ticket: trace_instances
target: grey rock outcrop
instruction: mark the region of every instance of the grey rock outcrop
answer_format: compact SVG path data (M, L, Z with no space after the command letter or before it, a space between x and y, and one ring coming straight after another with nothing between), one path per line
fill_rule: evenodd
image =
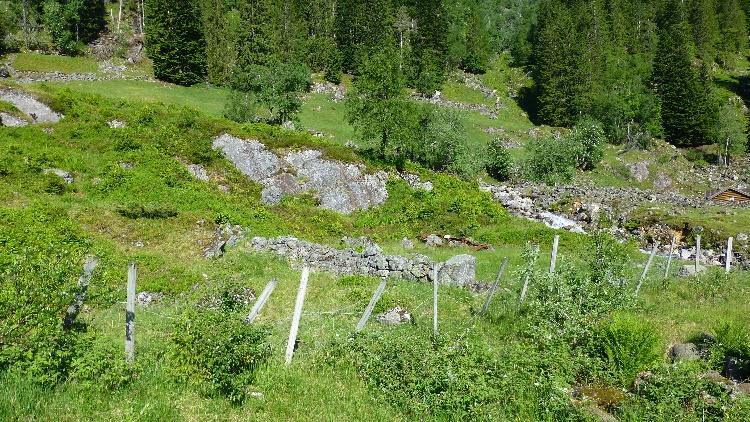
M673 362L699 360L701 357L699 351L697 347L694 343L683 343L679 344L676 344L671 347L669 355Z
M7 113L0 112L0 126L13 127L20 127L28 125L27 121Z
M706 271L706 267L702 265L698 265L697 267L693 264L687 264L689 265L684 265L679 269L678 275L682 277L686 277L696 275L702 273Z
M442 246L444 243L444 239L439 236L435 234L429 234L425 240L426 245L429 247L435 247Z
M225 134L214 139L213 144L214 149L220 150L235 167L249 178L264 185L261 198L264 203L274 205L279 203L284 196L307 192L316 195L320 201L320 207L346 214L381 204L387 199L386 181L388 177L385 172L370 174L364 173L364 166L323 159L321 151L309 150L290 152L283 157L265 148L263 144L255 140L244 140Z
M476 264L476 260L472 255L462 254L453 257L446 261L439 271L439 282L442 284L447 284L463 286L463 285L475 283Z
M20 111L31 117L35 123L56 123L61 119L61 115L53 111L50 107L28 94L24 92L8 89L2 89L0 92L0 100L12 103Z
M206 182L209 181L209 176L205 169L202 165L198 164L188 164L186 167L188 171L192 176L198 180Z
M253 237L250 247L255 251L273 253L288 260L339 275L366 275L384 277L390 277L422 282L432 282L433 270L437 264L421 254L412 254L407 257L385 254L379 246L373 244L367 245L361 253L351 248L339 249L324 245L308 242L292 237L283 237L273 238ZM473 257L463 256L449 261L450 265L444 265L437 275L441 284L461 285L473 283L475 279Z
M244 236L244 229L240 226L233 226L227 223L217 226L214 234L214 238L208 246L203 251L204 258L211 259L222 257L225 252L226 247L231 247L236 245Z
M645 181L649 176L649 170L647 162L639 162L633 164L629 166L630 174L632 178L639 182Z
M67 184L72 184L74 181L74 177L68 172L64 170L55 168L51 168L53 169L44 169L43 172L45 174L53 174L59 177L64 180Z

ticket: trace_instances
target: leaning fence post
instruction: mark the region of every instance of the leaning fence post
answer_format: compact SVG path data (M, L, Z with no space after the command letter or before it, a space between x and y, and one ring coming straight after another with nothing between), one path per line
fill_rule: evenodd
M727 273L730 272L731 268L731 262L733 255L732 256L733 237L729 237L727 244L726 258L725 261L726 261L725 266L725 270Z
M554 237L551 258L549 273L554 273L556 264L558 249L559 240L560 236L559 235L555 235Z
M697 234L696 239L696 243L695 264L695 270L696 276L699 272L700 263L701 249L701 236Z
M504 258L494 284L491 288L489 292L488 296L482 309L480 314L483 315L488 311L490 304L495 293L503 276L507 266L508 262L508 257L504 257Z
M386 278L384 277L378 287L375 291L362 316L355 328L355 332L358 333L363 329L369 318L375 306L383 293L386 286Z
M84 265L83 273L81 275L78 280L78 285L79 291L76 295L74 300L67 309L63 322L63 329L68 330L71 328L81 309L87 294L87 290L91 280L93 272L98 264L98 260L93 256L87 256Z
M670 247L668 259L666 268L665 273L665 279L669 277L669 272L674 251L674 249L676 245L676 236L673 235Z
M301 279L296 299L294 311L285 356L285 362L288 366L290 364L293 356L303 305L309 276L309 268L305 266L302 272Z
M135 304L136 288L137 268L135 263L131 262L128 267L127 288L127 295L125 325L125 342L126 362L131 364L134 360L135 340Z
M646 265L642 274L639 282L636 288L635 295L637 296L645 279L647 275L656 253L659 244L655 242L653 247Z
M277 284L277 279L272 279L265 287L261 294L252 308L245 320L248 323L252 323L264 306L266 302L275 288Z
M433 268L433 335L437 337L438 331L438 290L439 278L438 280L439 272L439 268L440 264L436 263Z

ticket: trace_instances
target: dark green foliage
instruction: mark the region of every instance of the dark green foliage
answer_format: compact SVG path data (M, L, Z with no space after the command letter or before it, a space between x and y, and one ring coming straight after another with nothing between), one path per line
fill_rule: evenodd
M716 50L720 40L719 23L716 14L715 0L692 0L689 11L689 18L690 22L697 55L708 62L714 61Z
M304 65L297 63L286 62L267 66L253 66L245 71L237 73L232 84L233 91L227 104L225 115L231 119L240 122L262 121L273 124L279 124L296 119L296 115L302 104L301 95L308 87L310 83L309 71Z
M103 0L47 0L43 5L43 21L50 34L55 47L64 54L75 54L80 52L86 44L94 40L105 27L105 8Z
M390 2L385 0L360 1L356 0L342 0L337 2L335 13L335 28L336 38L342 61L342 70L349 72L357 71L359 73L361 63L360 60L383 47L391 47L393 28L392 24L393 16Z
M67 186L65 181L61 178L53 174L48 174L44 176L44 192L56 195L60 195L65 193Z
M448 28L447 13L441 0L417 0L414 9L414 24L408 15L403 17L400 44L403 45L404 32L412 31L416 28L416 32L413 43L413 62L415 77L415 86L419 92L430 94L439 89L444 81L448 62L447 32Z
M594 342L597 356L604 361L604 368L614 380L623 387L630 386L639 372L647 369L662 358L664 345L662 340L654 327L637 316L622 314L616 314L609 319L603 322L597 330Z
M473 3L467 20L466 47L466 53L462 60L462 68L471 73L483 73L487 70L490 54L489 35L486 27L484 18L478 4Z
M488 174L499 181L505 181L510 179L512 167L512 160L510 154L504 145L504 139L499 137L493 139L488 146L486 168Z
M178 213L171 208L158 206L156 207L146 207L141 204L131 204L126 207L117 208L117 213L127 218L134 219L144 218L149 219L161 219L175 217Z
M407 145L406 155L413 161L417 162L431 169L451 172L466 177L472 177L478 169L473 168L463 123L457 112L452 110L428 105L422 108L419 129L414 142Z
M0 211L0 370L16 368L26 373L39 383L51 385L65 379L78 350L80 325L74 325L73 330L65 331L62 327L62 315L75 296L75 285L88 244L80 229L70 221L66 213L60 210L39 208L35 206L27 209Z
M146 13L149 18L149 28L146 34L146 45L149 56L153 60L154 74L158 79L182 85L192 85L203 81L206 74L206 44L201 23L201 10L198 0L177 1L173 0L145 0Z
M720 323L716 329L717 348L721 351L722 355L740 358L750 361L750 330L747 325L739 321L727 320Z
M683 5L680 0L669 1L660 23L658 51L655 57L653 77L656 91L661 101L662 124L667 140L677 146L683 147L705 145L713 142L710 131L712 119L715 115L715 108L709 96L706 77L701 78L692 63L693 54Z
M216 310L200 310L192 309L185 312L176 323L171 337L173 345L170 355L174 373L180 379L193 383L226 397L233 402L240 403L246 398L247 388L253 383L257 370L270 358L270 347L267 341L268 331L244 322L241 315L224 309Z
M114 342L106 338L99 338L90 334L83 337L81 341L77 346L78 353L71 363L69 381L86 388L101 391L112 392L127 385L136 379L140 370L136 362L131 364L126 363L121 341Z

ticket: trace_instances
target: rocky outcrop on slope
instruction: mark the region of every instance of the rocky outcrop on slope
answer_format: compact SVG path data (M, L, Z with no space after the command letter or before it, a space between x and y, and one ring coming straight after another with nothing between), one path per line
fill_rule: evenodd
M34 123L57 123L62 117L62 115L54 111L48 106L27 93L20 91L9 89L0 89L0 100L8 102L12 104L20 111L29 116Z
M387 173L381 171L373 174L367 174L363 165L346 163L322 158L322 152L315 150L291 151L282 156L268 149L261 143L256 140L244 140L224 133L213 140L214 149L221 151L227 159L233 163L238 170L254 181L261 183L263 187L261 198L264 203L272 205L279 203L284 196L294 195L305 192L315 195L320 201L320 207L346 214L381 204L387 199L388 194L386 189Z

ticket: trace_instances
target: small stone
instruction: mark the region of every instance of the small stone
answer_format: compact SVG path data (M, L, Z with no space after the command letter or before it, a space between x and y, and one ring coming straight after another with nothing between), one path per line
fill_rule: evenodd
M426 245L429 247L433 247L442 246L444 243L444 239L439 236L435 234L430 234L425 240Z
M126 170L132 169L134 167L132 163L128 162L121 162L120 164L119 162L119 167Z
M71 184L75 181L72 175L68 172L60 169L53 168L51 169L47 169L43 170L44 175L45 174L53 174L63 179L66 183Z
M0 66L0 78L10 78L11 76L11 74L7 66Z
M695 344L691 343L685 343L681 344L674 344L670 350L670 356L673 362L689 361L700 360L700 355L698 349Z
M677 276L684 277L692 276L706 271L706 267L702 265L698 265L697 268L693 263L688 265L683 265L679 271Z
M147 307L153 303L158 302L162 300L164 296L162 293L154 292L139 292L136 296L135 302L137 306Z
M195 178L201 181L208 182L209 178L208 174L203 166L199 164L189 164L186 166L189 173Z
M409 250L414 248L414 242L407 238L403 238L401 242L401 247Z
M375 317L378 322L385 325L396 325L412 321L411 317L410 312L404 309L399 306L397 306Z
M125 122L115 119L107 122L108 126L113 129L119 129L124 128L128 125Z

